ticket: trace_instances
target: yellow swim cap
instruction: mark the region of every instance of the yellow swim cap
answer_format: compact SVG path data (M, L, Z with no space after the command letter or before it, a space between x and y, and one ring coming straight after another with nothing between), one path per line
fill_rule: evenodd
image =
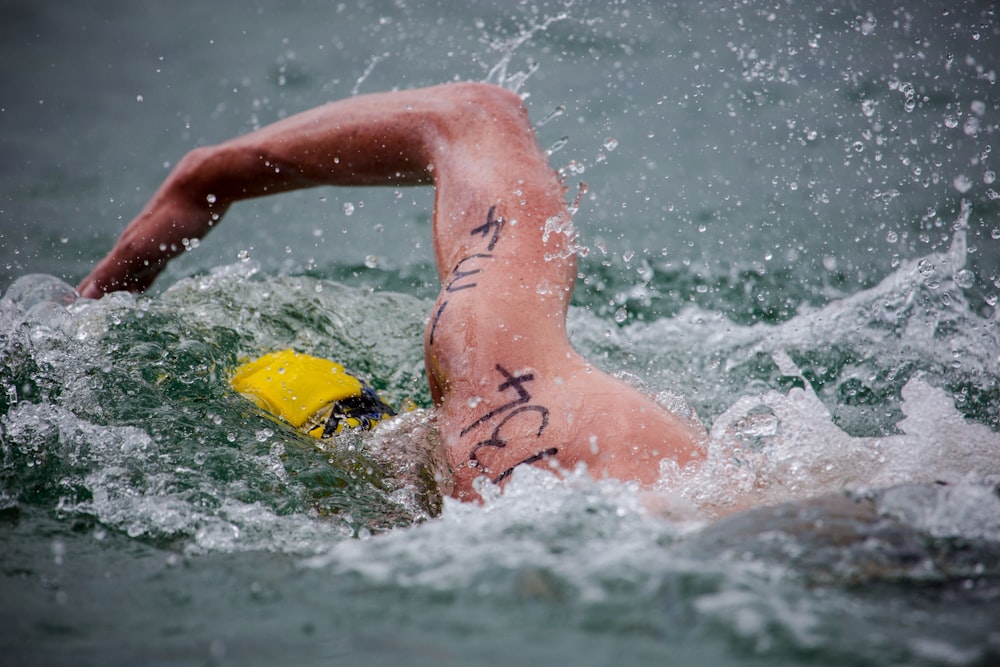
M329 437L345 428L361 428L369 430L381 421L396 414L370 386L345 370L343 366L334 362L289 350L285 350L265 355L237 368L230 385L238 392L265 410L317 438Z

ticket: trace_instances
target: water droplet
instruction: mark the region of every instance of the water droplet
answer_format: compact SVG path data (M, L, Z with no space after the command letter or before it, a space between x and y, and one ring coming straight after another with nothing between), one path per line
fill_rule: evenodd
M944 123L946 127L950 128L954 128L958 126L958 120L956 116L949 114L944 119Z
M551 155L557 152L566 146L569 140L569 136L563 137L551 145L549 149L546 151L547 155Z
M212 204L216 203L217 199L216 195L212 194L208 194L206 197L206 201L210 204Z
M563 115L566 110L565 106L559 105L537 123L536 126L539 127L543 126L552 120Z
M863 17L859 15L855 18L856 29L864 35L869 36L873 34L877 26L877 20L873 15L869 14Z
M366 255L365 260L365 266L370 269L377 269L379 266L379 262L378 258L374 255Z
M353 203L349 202L345 202L343 205L343 211L346 216L350 216L355 212L355 207Z
M613 138L607 138L603 143L604 149L610 152L615 150L618 146L618 141Z
M956 273L954 277L955 282L960 288L967 289L971 288L975 283L975 275L973 271L967 269L963 269Z
M937 277L937 273L935 265L929 260L925 258L918 263L918 271L925 286L931 290L935 290L940 286L940 282Z
M250 250L243 249L238 252L238 260L241 262L246 262L250 260L251 256Z
M617 323L623 323L627 319L628 315L626 307L622 306L617 309L614 315L614 318Z
M954 188L959 192L964 194L970 190L973 186L973 180L964 174L960 174L954 178L953 183Z

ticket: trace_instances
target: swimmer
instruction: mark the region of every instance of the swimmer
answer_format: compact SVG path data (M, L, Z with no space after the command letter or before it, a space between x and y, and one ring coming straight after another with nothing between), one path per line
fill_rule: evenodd
M203 237L236 201L303 188L328 185L434 185L433 243L441 291L429 315L424 338L427 378L438 413L438 428L453 474L452 495L465 501L479 498L472 482L483 476L501 485L519 465L535 465L568 472L583 464L594 478L610 477L650 485L658 479L662 458L686 466L704 459L704 429L664 409L644 394L596 368L571 348L566 331L566 316L577 272L564 186L540 149L521 99L511 91L486 84L456 83L422 89L360 96L326 104L223 143L190 151L176 166L109 253L77 287L82 297L96 298L113 290L141 291L149 286L171 257L181 252L187 240Z

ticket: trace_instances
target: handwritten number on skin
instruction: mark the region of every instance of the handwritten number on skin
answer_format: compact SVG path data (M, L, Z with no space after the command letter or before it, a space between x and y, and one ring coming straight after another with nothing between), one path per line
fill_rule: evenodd
M531 400L530 394L523 384L534 379L534 375L530 373L514 376L497 363L495 369L507 379L496 388L499 393L511 388L518 394L518 398L487 413L462 430L461 435L465 436L475 428L508 410Z
M487 216L487 220L484 224L475 228L471 231L471 235L480 234L485 238L492 230L492 236L486 250L492 251L497 243L501 231L505 223L504 218L494 218L496 207L495 205L490 207Z
M496 369L505 379L496 387L500 393L513 389L516 395L511 401L486 413L462 430L461 435L465 436L478 427L500 417L489 438L479 441L472 449L469 458L470 464L480 466L479 453L486 448L505 448L508 442L503 436L504 427L515 418L535 415L539 421L535 437L540 437L548 424L549 418L549 409L539 405L529 405L532 396L524 384L535 379L532 373L513 375L497 363ZM434 315L429 335L429 344L434 345L436 332L448 305L452 294L475 288L479 285L477 276L485 270L477 262L493 260L492 252L499 241L506 220L496 216L496 205L489 207L485 222L470 231L470 235L488 239L484 252L472 253L462 258L453 269L451 276L443 291L445 295ZM520 461L492 479L494 483L499 483L511 475L516 466L534 463L556 454L559 450L553 447L545 449Z
M444 290L447 294L474 288L479 284L475 282L462 282L468 278L482 272L483 268L461 269L466 262L476 259L491 259L493 255L486 253L473 253L461 259L453 270L452 276ZM474 236L481 235L484 239L492 232L486 250L491 251L495 248L505 223L504 219L495 217L496 207L495 205L488 210L486 222L472 229L470 235ZM441 303L434 315L429 336L429 344L433 346L438 326L448 304L448 300L444 299Z
M498 364L494 367L506 379L497 386L498 393L513 389L517 395L515 399L484 414L463 430L461 434L466 435L477 427L504 414L487 439L482 440L473 447L469 456L469 462L478 467L480 465L479 452L486 447L505 448L508 442L501 433L505 426L516 417L530 413L536 413L539 419L539 425L536 431L536 437L540 437L548 424L549 416L548 408L538 405L527 405L531 400L531 395L524 384L535 379L532 373L514 375ZM519 462L492 479L493 483L498 483L509 477L516 467L523 464L530 464L556 454L558 448L548 448Z
M443 290L447 293L453 293L468 289L472 289L478 286L478 282L465 282L466 279L482 272L483 268L462 269L464 264L473 260L482 259L491 259L493 255L485 253L476 253L462 258L453 270L451 278ZM435 313L429 336L429 343L433 345L436 331L442 315L449 301L443 300Z
M514 469L521 465L529 465L555 455L558 453L558 448L552 447L544 450L534 455L528 457L512 466L499 475L490 480L495 484L499 484L513 473Z
M475 259L493 258L493 255L486 253L475 253L460 260L453 270L451 279L445 287L446 291L451 293L476 287L479 284L474 282L466 283L461 283L464 279L482 272L483 268L476 268L469 270L460 270L465 263Z

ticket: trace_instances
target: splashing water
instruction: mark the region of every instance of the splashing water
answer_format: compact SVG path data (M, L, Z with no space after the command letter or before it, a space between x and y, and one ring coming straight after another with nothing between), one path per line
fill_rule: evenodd
M536 62L529 63L528 70L510 73L508 69L518 48L534 38L538 33L546 31L551 25L557 22L571 19L569 13L563 12L555 15L546 17L539 23L532 23L527 27L522 27L520 32L514 36L492 40L489 45L492 50L500 53L500 59L489 71L484 81L506 88L517 94L524 84L537 70L540 64Z
M558 214L547 219L542 231L542 243L547 244L554 233L565 237L556 253L545 253L545 261L552 261L556 259L564 259L573 255L584 257L589 253L589 248L578 243L579 235L573 223L573 217L579 209L582 198L588 191L587 185L581 182L573 202L567 207L566 211Z
M703 468L682 471L665 461L660 489L678 495L713 513L771 503L788 502L852 487L887 487L908 482L956 484L971 481L993 485L1000 479L1000 435L997 431L997 378L991 371L1000 355L1000 337L996 311L986 319L972 313L957 284L965 269L968 205L962 205L950 249L904 263L878 285L776 325L733 326L695 308L673 320L634 324L621 330L639 364L667 369L678 364L676 353L659 351L665 340L673 341L675 348L697 350L697 369L687 356L668 385L679 388L690 382L728 384L751 368L767 368L769 377L759 393L734 392L734 400L703 407L712 416L708 460ZM850 417L856 408L871 432L872 416L881 412L888 423L871 434L850 434L857 426ZM966 388L982 387L984 400L973 406ZM933 267L934 280L928 280L929 267ZM969 413L983 423L968 421Z
M282 664L286 663L423 664L821 664L993 665L1000 654L994 610L1000 589L997 475L1000 392L995 260L998 198L988 142L997 127L990 89L997 30L985 3L951 3L947 22L932 8L765 7L755 3L577 3L566 21L563 3L410 3L298 4L263 1L256 26L240 3L181 6L132 1L101 17L46 7L10 14L8 30L59 40L33 54L21 39L6 42L28 66L11 70L21 92L6 101L14 171L7 175L4 251L8 290L0 301L0 519L6 614L0 653L17 664ZM599 163L589 219L553 220L548 238L602 249L579 263L583 282L570 309L570 336L581 353L679 411L696 411L710 429L708 463L698 472L664 466L659 490L525 467L480 506L440 500L434 422L423 374L421 333L436 287L426 238L427 212L357 205L344 235L310 233L346 227L340 205L316 214L314 199L282 196L245 209L170 269L159 294L78 303L66 284L27 271L83 275L100 251L78 237L81 220L109 241L153 185L147 157L238 132L368 87L398 87L485 76L535 101L533 117L566 107L539 131L572 178ZM318 446L230 393L225 376L240 360L280 346L340 359L375 383L396 406L411 398L421 407L375 433ZM119 113L92 100L138 100L132 83L148 81L150 48L170 46L143 93L142 113ZM972 202L954 225L927 211L951 210L963 196ZM152 104L157 90L175 90L185 105ZM371 220L386 229L371 242L355 231ZM101 150L64 132L83 123ZM75 50L65 24L89 27ZM483 16L503 17L485 39ZM125 76L87 79L111 66Z

